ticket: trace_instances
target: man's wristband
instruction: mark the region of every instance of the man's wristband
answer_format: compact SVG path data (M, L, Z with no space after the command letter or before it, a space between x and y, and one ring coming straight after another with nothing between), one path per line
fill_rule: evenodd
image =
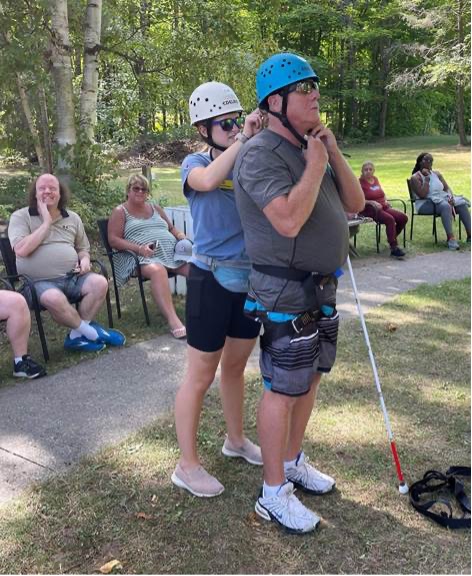
M240 141L243 146L250 138L243 133L241 132L235 136L235 140L236 140Z

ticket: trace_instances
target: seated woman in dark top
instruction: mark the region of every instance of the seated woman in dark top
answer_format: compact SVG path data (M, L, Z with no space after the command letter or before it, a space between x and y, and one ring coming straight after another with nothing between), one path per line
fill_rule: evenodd
M177 241L185 238L185 234L173 226L162 209L156 204L149 202L149 187L147 179L140 175L132 175L128 181L126 192L128 200L114 209L109 220L108 230L109 242L113 249L125 251L114 255L116 277L118 285L123 285L134 271L136 264L135 258L128 252L134 252L138 257L141 268L142 275L150 280L153 298L166 319L172 335L177 339L186 338L186 329L177 315L173 303L166 270L171 270L177 274L187 276L188 264L176 258L174 252Z
M424 152L417 157L412 173L411 184L416 196L415 206L418 214L433 214L435 207L436 213L440 215L447 237L447 242L449 250L459 250L459 245L453 233L453 216L457 213L466 230L467 236L467 242L470 243L471 235L471 228L470 213L468 209L468 201L461 196L454 196L446 181L439 172L432 170L433 158L431 154Z
M385 224L387 237L391 251L391 256L398 258L405 257L405 252L398 245L397 237L404 229L408 221L408 216L403 212L393 209L389 204L377 178L374 175L375 171L375 167L372 162L368 161L362 165L359 181L364 192L366 201L364 210L360 215L372 218L376 222Z

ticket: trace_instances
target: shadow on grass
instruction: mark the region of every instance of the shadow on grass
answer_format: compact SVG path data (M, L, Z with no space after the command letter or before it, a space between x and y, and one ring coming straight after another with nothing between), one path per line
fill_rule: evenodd
M290 536L259 519L252 510L261 484L261 470L220 455L225 428L220 404L215 391L206 398L199 438L203 463L227 488L221 497L209 500L193 498L169 482L179 453L171 414L120 445L84 460L66 475L52 479L0 511L0 572L92 573L112 557L120 560L126 573L333 573L403 574L418 573L461 573L470 571L470 532L450 532L419 516L398 493L396 477L364 343L357 321L350 321L342 327L337 368L321 382L318 407L308 426L304 448L320 469L336 476L338 491L319 499L301 494L301 499L324 518L320 532L304 536ZM428 468L446 469L450 465L470 462L470 360L468 332L470 325L469 281L418 290L368 315L369 330L381 373L382 384L404 472L409 482L422 476ZM247 388L246 423L249 437L256 438L255 415L261 388L258 376L250 376ZM416 297L423 298L428 306L419 310ZM444 298L455 305L444 306Z
M317 466L336 473L339 489L323 497L299 496L323 517L323 526L314 534L299 536L288 535L257 517L253 511L261 480L261 470L239 461L228 461L220 455L224 427L216 394L207 399L201 433L202 457L209 470L225 484L227 490L221 497L209 500L195 498L171 485L170 477L177 455L174 429L170 418L166 418L131 441L94 458L88 458L64 477L54 479L33 491L28 500L11 508L1 516L1 572L93 573L107 560L119 559L126 573L283 573L287 574L342 573L463 573L469 565L470 541L468 533L451 533L423 519L409 507L408 500L399 496L384 444L377 438L378 446L345 443L341 452L319 441L307 440L306 453L316 453ZM429 447L408 446L401 450L406 460L426 459ZM258 393L258 383L252 383L249 390L248 413L254 414ZM251 416L248 432L254 437L254 420Z

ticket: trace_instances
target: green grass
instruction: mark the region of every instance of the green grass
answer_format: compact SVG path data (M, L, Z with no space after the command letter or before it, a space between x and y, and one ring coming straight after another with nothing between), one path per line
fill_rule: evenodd
M360 325L356 319L342 324L337 365L321 384L318 406L307 428L305 450L320 468L337 477L337 491L322 498L301 495L301 499L324 518L319 532L304 536L288 535L254 516L253 506L261 481L261 471L237 460L226 461L219 453L225 434L221 408L215 390L206 399L199 439L204 464L226 485L223 496L210 500L195 498L172 486L169 479L178 454L172 415L161 417L155 424L117 446L83 460L68 473L33 488L16 501L0 508L0 573L94 573L107 561L118 558L125 573L132 573L377 574L449 574L470 573L470 531L447 531L414 512L406 498L398 496L397 482ZM446 469L449 465L470 463L470 280L424 287L398 297L367 315L370 335L403 469L409 482L420 478L428 468ZM248 435L255 437L255 414L261 386L256 373L249 378L246 404Z

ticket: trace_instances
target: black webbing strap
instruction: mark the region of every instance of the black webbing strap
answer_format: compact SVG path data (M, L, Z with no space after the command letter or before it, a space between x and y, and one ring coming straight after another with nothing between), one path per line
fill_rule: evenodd
M264 333L261 337L261 342L266 344L287 335L291 336L302 333L305 328L320 320L321 314L319 310L311 310L298 315L294 320L283 322L275 322L271 321L266 317L264 324Z
M265 265L253 264L252 267L257 271L267 275L290 280L297 281L303 281L312 275L311 272L293 268L278 266Z
M470 511L470 500L465 491L464 484L459 480L459 476L470 478L471 472L471 467L456 466L452 466L444 474L438 471L430 470L425 473L423 479L416 482L411 486L409 492L411 505L420 513L436 522L442 526L452 529L471 528ZM451 504L452 498L455 498L463 513L462 518L454 518ZM440 491L443 495L438 498L426 501L422 501L422 495L435 493ZM437 504L444 505L449 511L434 512L430 509ZM444 493L449 493L450 499L445 498Z

